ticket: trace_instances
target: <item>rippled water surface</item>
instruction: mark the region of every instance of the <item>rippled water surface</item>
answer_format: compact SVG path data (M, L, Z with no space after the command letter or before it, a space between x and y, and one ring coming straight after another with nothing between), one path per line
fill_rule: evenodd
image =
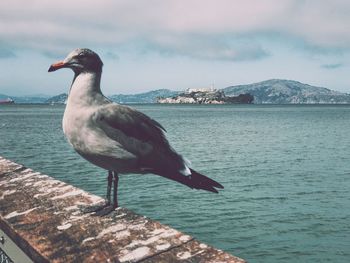
M188 233L205 242L252 262L350 262L350 106L278 106L256 105L223 106L217 105L195 106L187 105L136 105L135 107L159 121L168 130L168 137L174 148L192 161L193 168L222 183L226 188L218 195L194 190L154 175L125 175L120 180L119 200L121 205ZM61 122L64 106L20 105L2 105L0 109L0 155L104 197L106 185L106 172L90 164L75 153L66 142L61 129Z

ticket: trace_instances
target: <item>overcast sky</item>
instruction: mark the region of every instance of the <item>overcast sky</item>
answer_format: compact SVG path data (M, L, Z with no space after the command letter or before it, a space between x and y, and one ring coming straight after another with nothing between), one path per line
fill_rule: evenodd
M11 95L43 94L54 95L68 91L73 75L70 70L65 69L52 73L46 73L50 64L65 57L73 48L86 47L96 51L104 62L102 89L107 95L121 93L134 93L163 88L178 90L183 90L187 88L208 87L213 84L217 88L222 88L232 85L252 83L272 78L291 79L314 85L350 93L349 59L350 55L350 0L344 0L186 0L121 0L58 0L0 0L0 93Z

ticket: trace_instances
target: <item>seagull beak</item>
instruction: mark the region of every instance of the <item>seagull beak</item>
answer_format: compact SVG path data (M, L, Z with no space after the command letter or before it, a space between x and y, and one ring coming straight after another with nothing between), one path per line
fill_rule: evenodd
M66 64L62 61L58 61L60 62L57 62L51 65L49 69L48 68L48 72L56 71L57 70L66 66Z

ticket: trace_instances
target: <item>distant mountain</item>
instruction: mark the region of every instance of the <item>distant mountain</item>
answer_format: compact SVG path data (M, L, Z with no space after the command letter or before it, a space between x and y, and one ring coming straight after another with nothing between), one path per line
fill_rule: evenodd
M224 89L223 90L227 96L236 96L240 94L250 94L254 96L254 103L257 104L263 103L280 104L331 104L335 103L344 104L350 103L350 94L343 93L325 88L317 87L291 80L271 79L273 80L268 80L257 83L246 85L231 86Z
M272 79L253 84L232 86L219 90L223 91L226 96L238 96L241 94L249 94L253 96L255 104L267 103L274 104L316 104L320 103L327 104L350 104L350 94L340 92L321 87L317 87L291 80ZM166 89L157 90L136 94L119 94L110 96L109 98L114 101L122 104L145 103L156 103L159 98L172 98L184 92L180 91L174 91ZM65 102L67 98L67 94L64 93L53 97L44 95L32 96L11 96L0 94L0 100L9 98L14 100L17 103L37 103L60 104Z
M67 100L68 96L66 93L62 93L62 94L57 95L46 100L45 103L50 104L65 104L66 100Z
M154 103L156 102L158 97L168 97L175 96L179 93L181 93L177 91L173 91L165 89L158 89L160 90L156 90L148 92L136 94L130 94L126 95L124 94L120 94L109 96L109 100L110 99L115 102L123 104L148 103ZM53 104L63 104L67 99L68 94L64 93L50 98L45 101L44 103Z
M142 103L156 103L158 97L170 97L175 96L181 92L177 91L173 91L166 89L158 89L160 90L156 90L148 92L136 94L125 95L123 94L113 95L109 97L112 101L123 104Z

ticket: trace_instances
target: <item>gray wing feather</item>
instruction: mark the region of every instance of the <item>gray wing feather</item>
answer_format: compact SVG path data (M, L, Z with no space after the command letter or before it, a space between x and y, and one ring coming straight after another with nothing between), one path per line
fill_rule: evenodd
M152 148L156 147L157 148L169 147L169 144L164 134L165 130L159 123L142 113L129 107L116 104L109 104L99 109L94 115L95 121L100 123L102 128L111 136L112 136L122 144L126 149L130 148L132 152L137 154L137 142L142 153L145 145L148 145Z

